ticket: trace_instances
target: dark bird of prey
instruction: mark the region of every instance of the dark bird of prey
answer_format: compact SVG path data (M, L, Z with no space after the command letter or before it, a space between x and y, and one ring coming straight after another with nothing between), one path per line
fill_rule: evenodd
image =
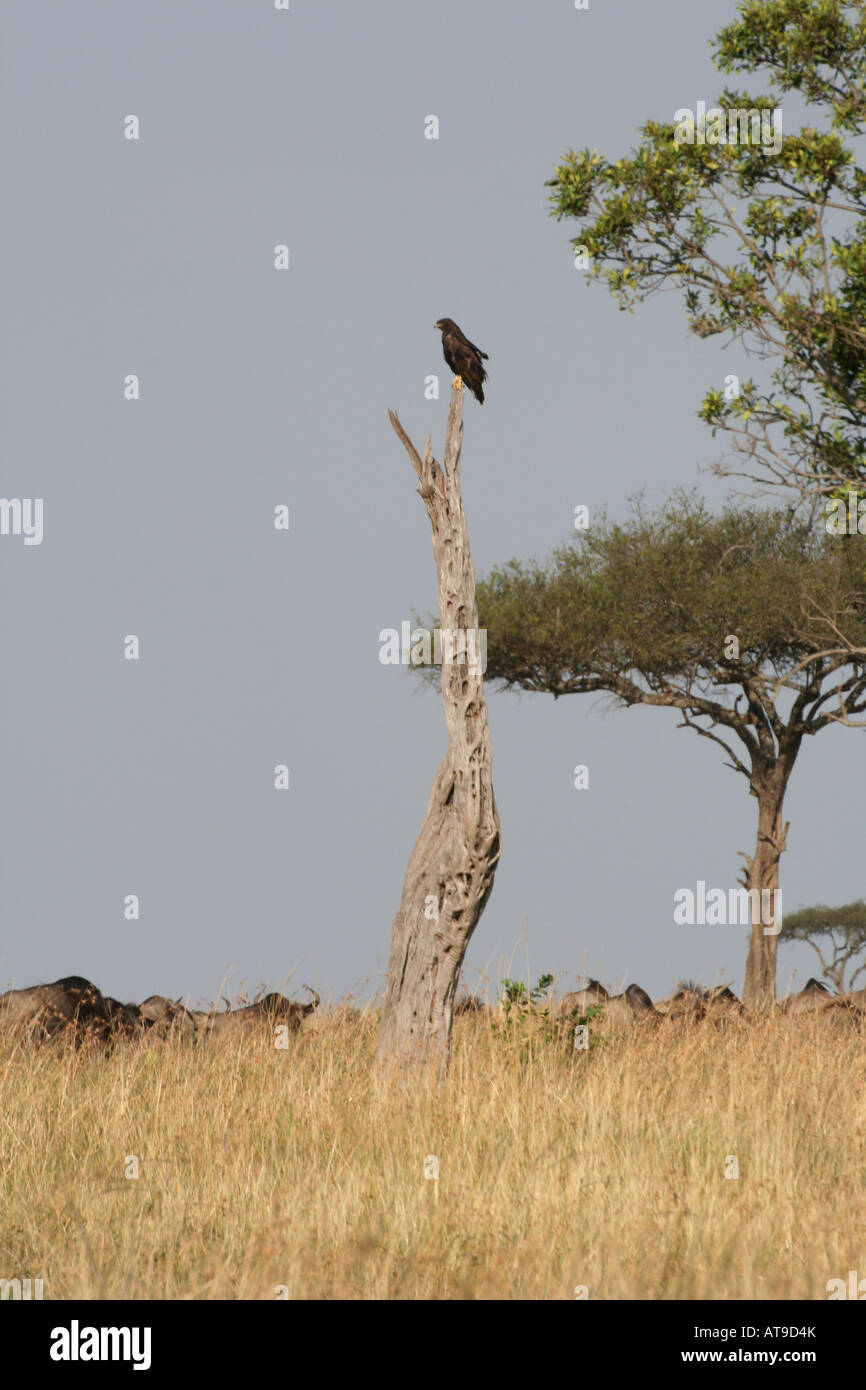
M435 323L434 327L442 332L442 348L447 365L456 374L452 384L461 389L464 381L480 403L484 402L483 384L487 375L482 359L487 360L488 355L467 339L454 321L449 318L442 318Z

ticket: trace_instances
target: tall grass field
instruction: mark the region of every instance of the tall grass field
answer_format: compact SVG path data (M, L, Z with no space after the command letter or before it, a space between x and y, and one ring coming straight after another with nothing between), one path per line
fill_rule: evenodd
M45 1299L823 1299L828 1281L866 1268L866 1046L850 1021L816 1016L744 1024L641 1027L609 1037L595 1031L590 1049L577 1051L544 1020L530 1016L510 1025L497 1014L456 1020L450 1073L445 1083L413 1087L381 1079L374 1066L377 1015L343 1009L324 1014L281 1049L267 1031L220 1039L209 1046L126 1044L106 1054L0 1042L0 1276L42 1278Z

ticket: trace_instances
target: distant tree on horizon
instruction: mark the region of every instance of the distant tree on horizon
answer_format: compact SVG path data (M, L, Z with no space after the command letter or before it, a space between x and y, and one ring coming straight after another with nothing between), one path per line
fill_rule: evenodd
M840 993L850 992L860 974L866 971L866 958L851 974L846 985L845 972L861 953L866 953L866 900L861 899L834 909L822 904L806 907L785 916L779 940L782 945L803 942L811 946L818 956L821 963L822 976L834 984ZM827 948L824 952L817 942L822 938L826 938Z

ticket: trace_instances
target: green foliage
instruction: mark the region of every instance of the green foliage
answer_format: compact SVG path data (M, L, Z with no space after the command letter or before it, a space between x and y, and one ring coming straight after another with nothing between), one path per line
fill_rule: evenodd
M500 1003L507 1018L513 1013L524 1013L541 1003L552 985L555 977L551 974L543 974L539 978L535 987L529 990L524 982L505 978L501 983Z
M532 990L522 981L504 978L500 987L500 1014L493 1018L492 1029L504 1042L516 1044L518 1061L522 1064L530 1063L536 1045L549 1043L557 1037L556 1024L548 1009L541 1007L547 1003L546 997L553 983L553 974L542 974Z
M603 1004L593 1005L583 1012L576 1009L562 1015L545 1007L549 1004L548 994L555 978L552 974L542 974L535 987L529 990L523 981L506 978L502 980L500 996L501 1016L492 1023L493 1031L506 1041L518 1043L520 1062L530 1061L534 1044L562 1043L564 1038L573 1045L575 1030L578 1026L588 1024L603 1012ZM609 1039L592 1033L587 1049L575 1050L582 1054L604 1046Z
M779 150L740 137L738 143L677 143L674 124L649 120L641 127L641 145L624 158L609 159L590 149L566 154L549 182L553 216L580 219L584 225L573 241L591 255L590 277L603 279L622 308L628 309L662 288L681 289L689 327L699 337L718 335L775 364L762 386L752 380L730 401L716 388L708 390L699 414L712 428L729 434L737 461L717 464L718 472L738 472L761 483L794 488L806 497L849 488L866 495L866 226L866 176L846 138L866 132L866 4L826 0L748 0L715 41L715 63L721 72L763 73L769 89L757 95L726 88L717 103L724 110L771 110L787 91L798 90L824 123L784 135Z
M594 1004L584 1011L574 1008L566 1016L573 1027L589 1024L594 1019L603 1013L604 1009L604 1002Z
M588 1026L598 1017L604 1013L604 1003L596 1003L583 1012L576 1008L572 1009L566 1016L565 1020L568 1028L568 1034L573 1043L576 1029L580 1026ZM610 1041L610 1036L591 1029L589 1036L589 1046L585 1049L574 1048L577 1055L582 1052L588 1054L600 1048L607 1046Z
M755 707L763 707L772 725L781 691L802 693L802 732L813 732L829 720L827 697L822 700L822 684L852 661L847 655L809 657L826 645L828 617L849 644L866 648L866 537L852 536L844 544L814 528L792 525L789 513L753 507L729 508L715 516L694 493L676 492L653 514L645 514L640 499L633 499L630 517L622 524L598 517L591 529L555 551L547 564L513 560L478 581L479 624L488 630L488 678L511 687L560 695L608 691L624 704L668 704L733 726L756 726ZM866 670L855 662L841 681L852 714L866 706ZM751 708L737 716L733 696L739 688ZM728 634L737 637L738 654L728 655ZM819 702L810 716L808 700Z
M740 19L723 29L717 39L717 66L723 72L769 70L778 91L799 90L808 102L828 109L834 127L856 134L862 132L866 123L866 17L863 3L846 3L842 0L751 0L740 7Z

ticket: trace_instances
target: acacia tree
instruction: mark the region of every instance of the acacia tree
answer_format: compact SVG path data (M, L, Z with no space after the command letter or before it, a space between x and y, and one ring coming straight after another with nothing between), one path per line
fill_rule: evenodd
M445 1070L449 1054L454 998L467 945L489 897L500 852L500 826L492 785L492 757L478 631L475 579L459 482L463 387L452 386L442 465L433 456L429 435L421 456L393 411L388 416L412 463L431 524L444 655L439 671L449 745L434 779L425 817L407 868L400 904L394 919L378 1052L380 1064L398 1063L402 1068Z
M842 993L852 989L855 981L866 969L865 960L852 972L846 988L845 971L866 949L866 901L861 900L836 908L820 905L807 907L785 917L779 939L782 945L798 941L807 943L815 950L821 963L822 973Z
M678 709L684 726L722 747L729 766L744 776L758 805L755 851L744 855L743 886L751 893L752 925L743 1001L753 1009L774 999L777 937L760 918L761 895L779 887L779 860L785 846L784 798L803 739L830 725L844 711L849 720L866 710L866 662L846 651L818 652L798 597L809 591L842 633L846 647L866 645L866 538L841 546L819 531L791 524L787 513L754 507L730 508L715 517L696 496L677 492L656 515L645 515L639 500L625 525L603 520L554 553L547 567L515 560L491 572L478 585L479 620L488 633L488 678L503 686L559 696L608 691L621 706L645 705Z
M866 498L866 173L857 163L851 140L866 131L866 0L747 0L715 41L714 63L723 72L763 73L768 89L756 96L726 87L716 109L723 115L700 128L698 118L644 123L640 147L625 158L609 159L589 149L565 155L549 185L554 216L582 220L573 244L586 252L590 277L605 279L621 308L629 308L662 289L681 289L690 330L700 338L718 336L773 366L763 380L709 389L699 413L706 422L729 435L732 453L715 466L717 473L743 476L765 488L783 487L813 506L829 498ZM820 123L768 142L771 113L791 90L799 93ZM866 533L866 506L860 512Z

